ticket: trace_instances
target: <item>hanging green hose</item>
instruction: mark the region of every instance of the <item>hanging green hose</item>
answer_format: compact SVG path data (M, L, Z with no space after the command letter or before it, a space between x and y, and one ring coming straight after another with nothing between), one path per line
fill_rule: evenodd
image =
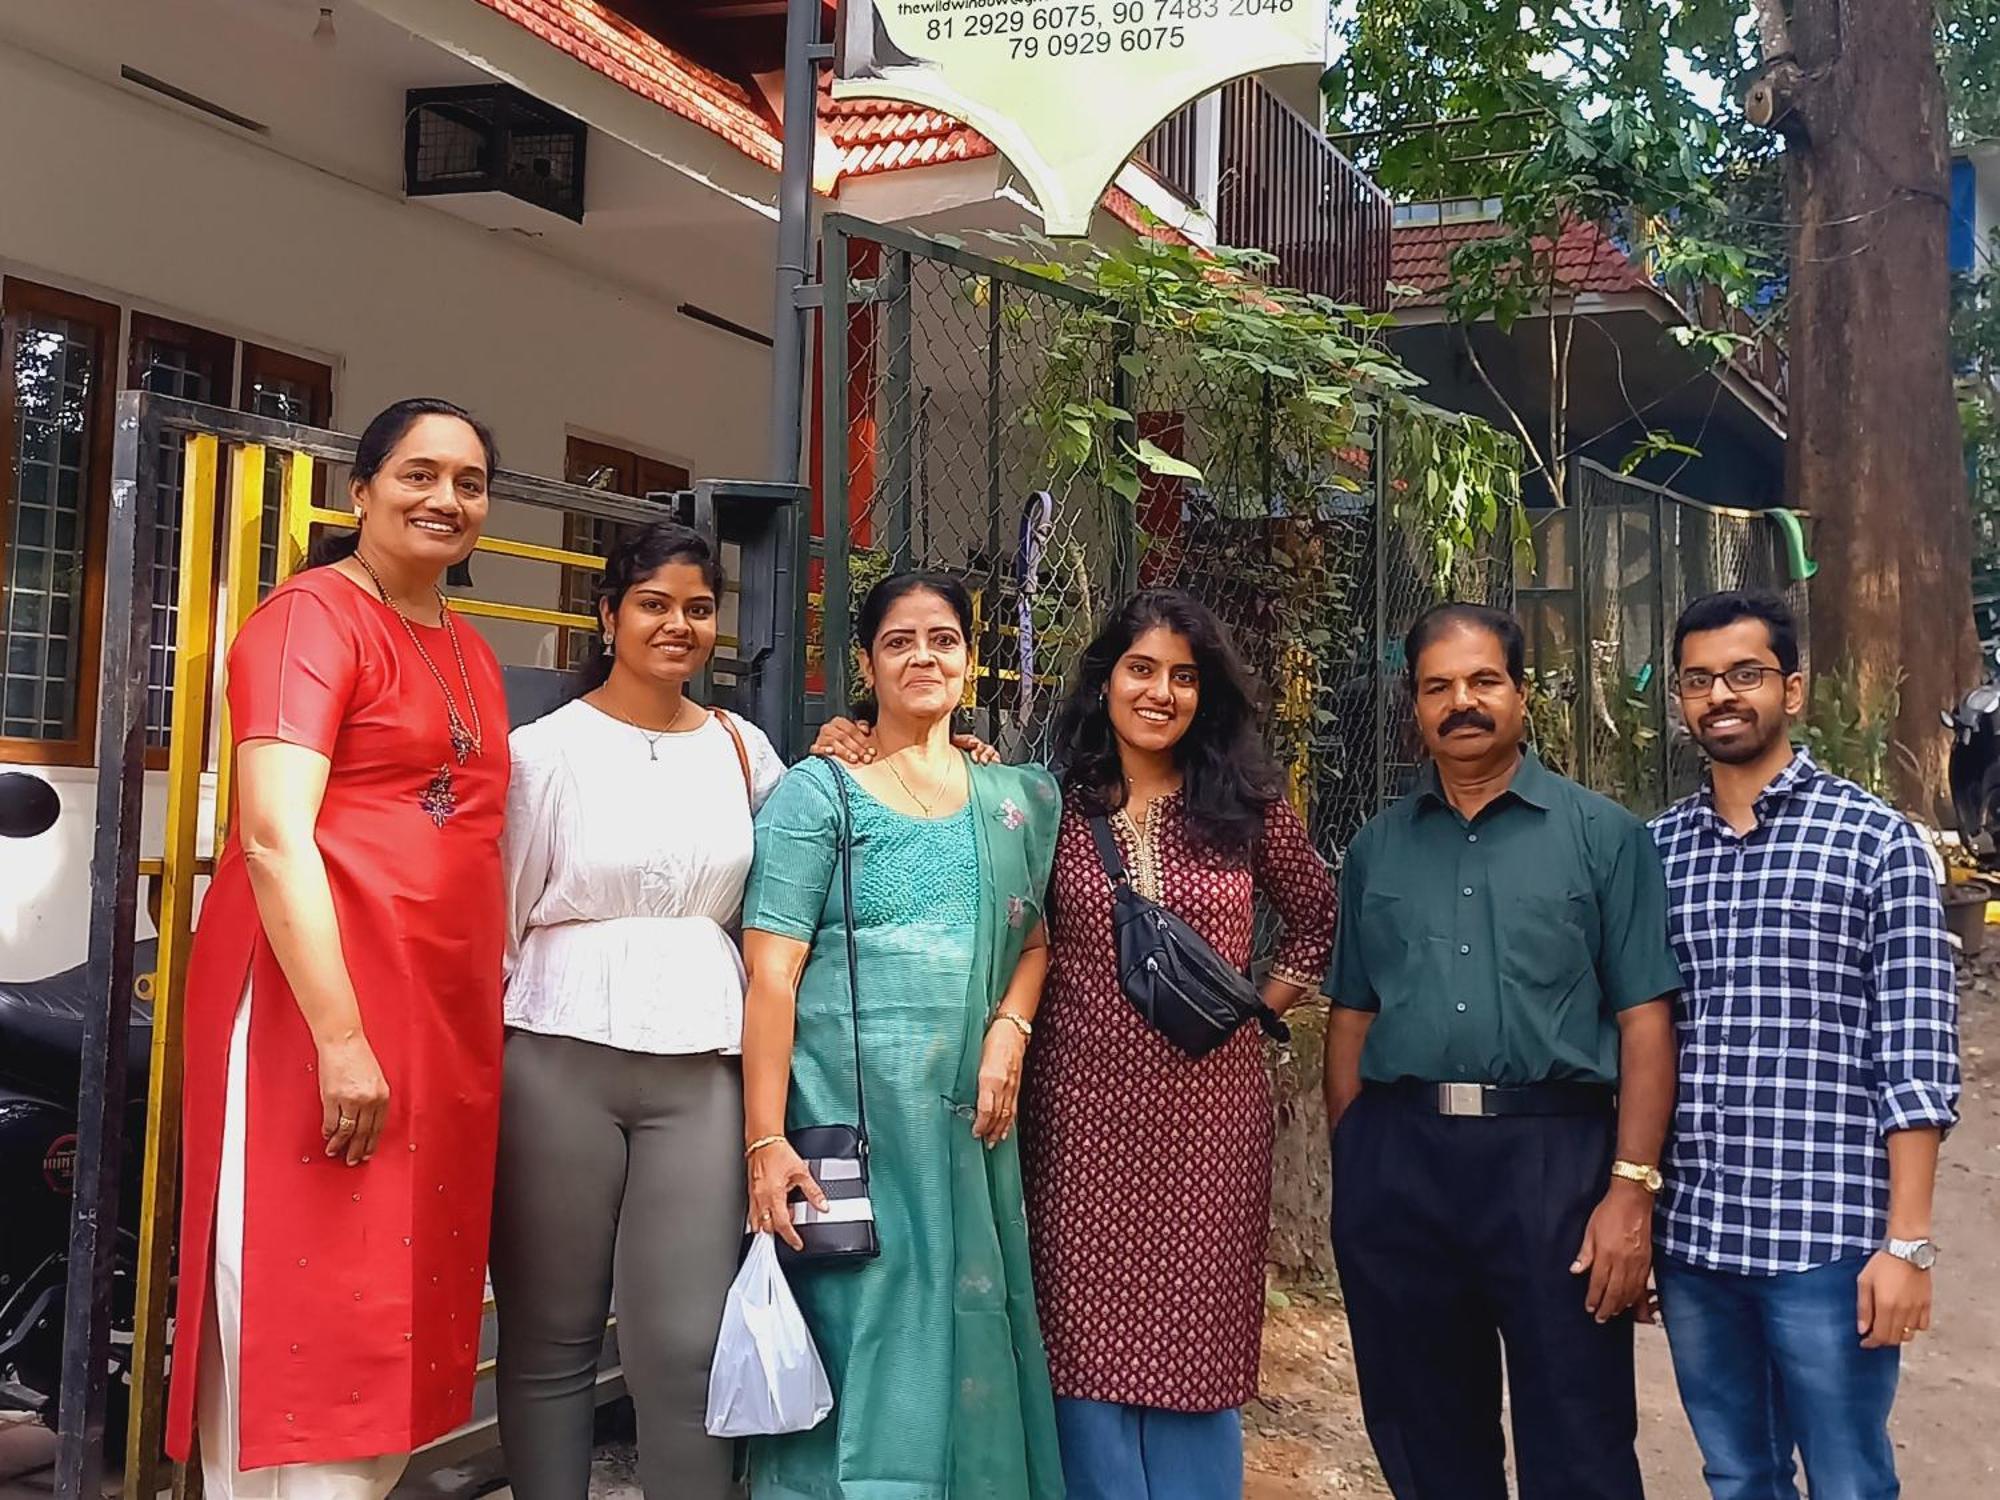
M1816 575L1818 564L1808 556L1803 526L1798 516L1790 509L1774 508L1765 512L1779 527L1783 535L1790 577L1795 582L1804 582Z

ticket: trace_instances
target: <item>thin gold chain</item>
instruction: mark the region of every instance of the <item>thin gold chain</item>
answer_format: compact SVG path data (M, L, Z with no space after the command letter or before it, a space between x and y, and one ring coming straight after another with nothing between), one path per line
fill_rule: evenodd
M933 817L935 804L943 797L951 779L953 763L948 762L943 772L937 788L928 802L916 794L897 768L892 757L882 761L904 792L920 809L926 818Z
M657 746L662 739L675 732L680 721L692 700L683 696L679 708L667 727L657 731L649 730L618 710L600 702L595 705L635 730L646 741L650 759L657 761Z
M390 593L377 571L357 550L354 559L374 584L382 600L402 624L411 642L436 682L444 699L450 736L458 762L463 765L468 753L477 755L483 752L483 730L475 697L448 603L441 590L437 592L442 624L452 649L471 720L469 725L459 711L443 674L423 644L406 612Z

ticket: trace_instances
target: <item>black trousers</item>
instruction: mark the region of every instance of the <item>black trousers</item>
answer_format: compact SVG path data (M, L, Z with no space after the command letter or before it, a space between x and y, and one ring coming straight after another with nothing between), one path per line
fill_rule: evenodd
M1586 1278L1569 1273L1590 1215L1607 1189L1616 1128L1611 1117L1462 1118L1437 1116L1396 1092L1370 1088L1352 1105L1333 1134L1333 1242L1349 1319L1366 1427L1396 1500L1508 1500L1501 1408L1503 1350L1521 1500L1641 1500L1631 1317L1598 1325L1585 1309Z

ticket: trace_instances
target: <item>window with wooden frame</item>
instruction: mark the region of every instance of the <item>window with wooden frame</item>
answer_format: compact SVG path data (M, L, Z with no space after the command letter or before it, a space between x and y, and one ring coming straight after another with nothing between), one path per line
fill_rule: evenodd
M571 483L637 498L650 493L683 490L690 485L689 471L682 466L595 441L572 436L566 442L564 478ZM567 550L603 556L633 533L635 527L599 518L565 515L563 547ZM562 571L562 610L594 615L596 575L587 569L565 567ZM590 635L581 630L562 631L557 644L557 666L565 668L582 663L587 657Z
M328 366L246 341L243 345L239 409L248 413L311 426L328 427L332 418L333 370ZM265 487L266 504L260 549L259 594L275 586L279 552L279 500L282 481L281 459L275 452L267 456ZM315 465L313 492L315 505L325 506L328 482L326 465Z
M0 757L19 762L89 765L95 728L97 654L104 585L104 533L108 506L120 317L118 307L14 277L0 279Z
M183 480L185 441L178 433L163 433L159 440L154 528L153 592L147 658L145 733L149 763L163 766L171 729L175 644L177 639L181 530L185 507ZM127 365L127 387L209 405L227 404L235 382L236 342L223 335L146 314L132 314Z

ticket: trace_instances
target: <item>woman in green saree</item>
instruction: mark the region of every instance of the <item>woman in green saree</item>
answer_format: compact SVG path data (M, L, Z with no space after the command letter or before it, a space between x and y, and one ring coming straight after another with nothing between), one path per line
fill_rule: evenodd
M1021 1170L1013 1127L1022 1066L1048 961L1040 924L1060 808L1055 782L1042 769L976 765L950 744L950 721L968 674L969 598L947 575L897 574L871 590L857 622L867 684L876 699L874 760L853 768L816 758L793 769L762 808L743 918L748 982L742 1047L752 1228L798 1243L787 1198L795 1187L819 1207L826 1201L783 1131L856 1120L855 1043L847 985L847 925L852 920L857 957L860 1058L866 1085L870 1191L882 1253L861 1266L798 1270L790 1279L835 1390L834 1412L814 1430L753 1443L752 1480L755 1500L1059 1500L1062 1484L1049 1375L1032 1293ZM842 785L845 776L853 855L853 913L841 899Z

